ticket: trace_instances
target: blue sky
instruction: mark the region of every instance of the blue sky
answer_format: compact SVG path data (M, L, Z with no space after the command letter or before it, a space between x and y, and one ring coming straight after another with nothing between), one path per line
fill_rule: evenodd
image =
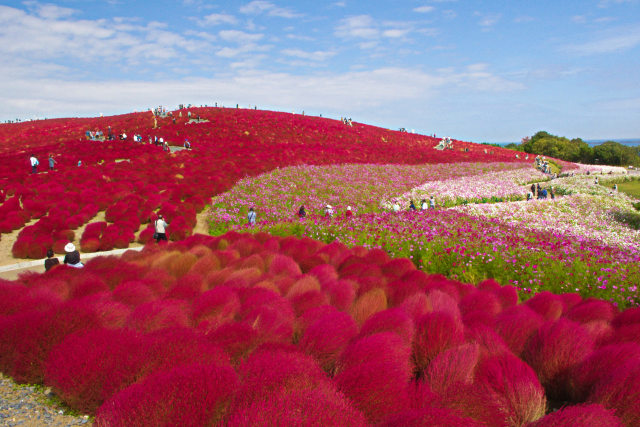
M640 0L522 1L405 0L391 1L297 1L259 0L240 2L180 1L60 0L52 2L0 1L0 120L40 117L94 116L144 110L161 104L172 108L181 103L252 107L335 117L346 116L365 123L477 141L516 141L539 130L583 139L640 137Z

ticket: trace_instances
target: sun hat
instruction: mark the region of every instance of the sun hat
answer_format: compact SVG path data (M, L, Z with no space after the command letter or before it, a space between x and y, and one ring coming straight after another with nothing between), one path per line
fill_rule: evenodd
M351 206L347 206L347 210L351 210Z
M74 244L70 242L71 243L66 244L64 248L65 252L74 252L76 249Z

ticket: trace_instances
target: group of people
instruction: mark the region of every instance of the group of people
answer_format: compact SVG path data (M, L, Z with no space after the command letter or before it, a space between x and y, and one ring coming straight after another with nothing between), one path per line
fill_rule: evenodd
M548 190L546 188L542 188L539 183L533 183L530 188L530 190L527 194L527 200L540 199L547 199L547 196L554 200L555 196L554 189L550 186Z
M74 268L83 268L84 266L80 259L80 254L73 243L69 242L64 246L65 254L63 261L64 264ZM47 253L47 257L44 263L45 271L48 271L55 266L60 264L58 258L54 257L54 253L52 249L48 249Z
M37 169L39 165L39 161L33 152L30 156L31 174L36 174L37 173ZM57 162L53 157L53 154L49 154L48 161L49 171L53 171Z
M534 167L542 172L546 174L550 174L551 172L550 166L548 161L547 161L545 157L541 157L539 154L535 159L534 163Z
M420 202L420 210L435 209L436 205L435 204L435 200L434 196L430 196L428 200L423 198ZM400 212L401 208L398 200L394 200L392 207L393 212ZM418 209L412 198L409 204L408 210L413 211L419 210Z
M341 122L344 124L352 127L353 125L352 119L351 118L341 117Z
M449 149L453 149L453 143L450 137L443 137L435 148L441 150Z

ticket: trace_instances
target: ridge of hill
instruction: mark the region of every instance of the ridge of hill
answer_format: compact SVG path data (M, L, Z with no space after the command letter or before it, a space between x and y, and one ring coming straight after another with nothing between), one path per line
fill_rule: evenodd
M87 226L80 242L84 252L128 247L141 226L153 221L158 210L171 222L170 239L179 240L190 235L196 223L196 216L213 196L227 190L240 178L257 175L276 168L304 164L318 165L345 163L407 164L471 162L522 162L510 150L454 140L452 150L434 150L439 140L433 137L390 130L358 123L348 125L337 120L278 112L257 110L202 107L175 111L163 116L155 116L149 112L106 117L44 120L0 125L0 233L21 229L12 253L17 258L43 258L48 246L60 253L74 230L86 223L100 211L105 211L106 221ZM145 143L160 137L175 147L181 147L187 138L194 149L170 153L153 144ZM107 136L110 128L114 135L127 134L127 140L88 140L85 135L87 131L101 131ZM30 173L29 158L32 154L40 159L39 173ZM153 229L148 227L139 234L139 242L144 243L152 237ZM44 172L49 154L56 160L55 170ZM133 134L140 135L142 142L133 142ZM24 227L26 223L37 219L34 224Z

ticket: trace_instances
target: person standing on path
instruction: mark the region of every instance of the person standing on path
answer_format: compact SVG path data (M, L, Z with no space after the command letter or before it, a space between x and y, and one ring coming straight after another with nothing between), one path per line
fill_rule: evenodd
M155 236L156 243L160 243L158 242L162 240L167 241L166 231L166 227L170 226L169 225L163 218L162 214L159 214L154 224L155 234L154 238Z
M39 161L38 160L35 156L34 154L31 154L30 160L31 168L31 173L33 174L37 173L37 166L39 165Z
M52 154L50 154L49 157L48 161L49 165L49 171L53 171L54 170L54 166L56 163L56 161L54 159Z
M248 224L251 225L255 225L256 221L256 218L257 216L253 206L249 209L248 216Z

